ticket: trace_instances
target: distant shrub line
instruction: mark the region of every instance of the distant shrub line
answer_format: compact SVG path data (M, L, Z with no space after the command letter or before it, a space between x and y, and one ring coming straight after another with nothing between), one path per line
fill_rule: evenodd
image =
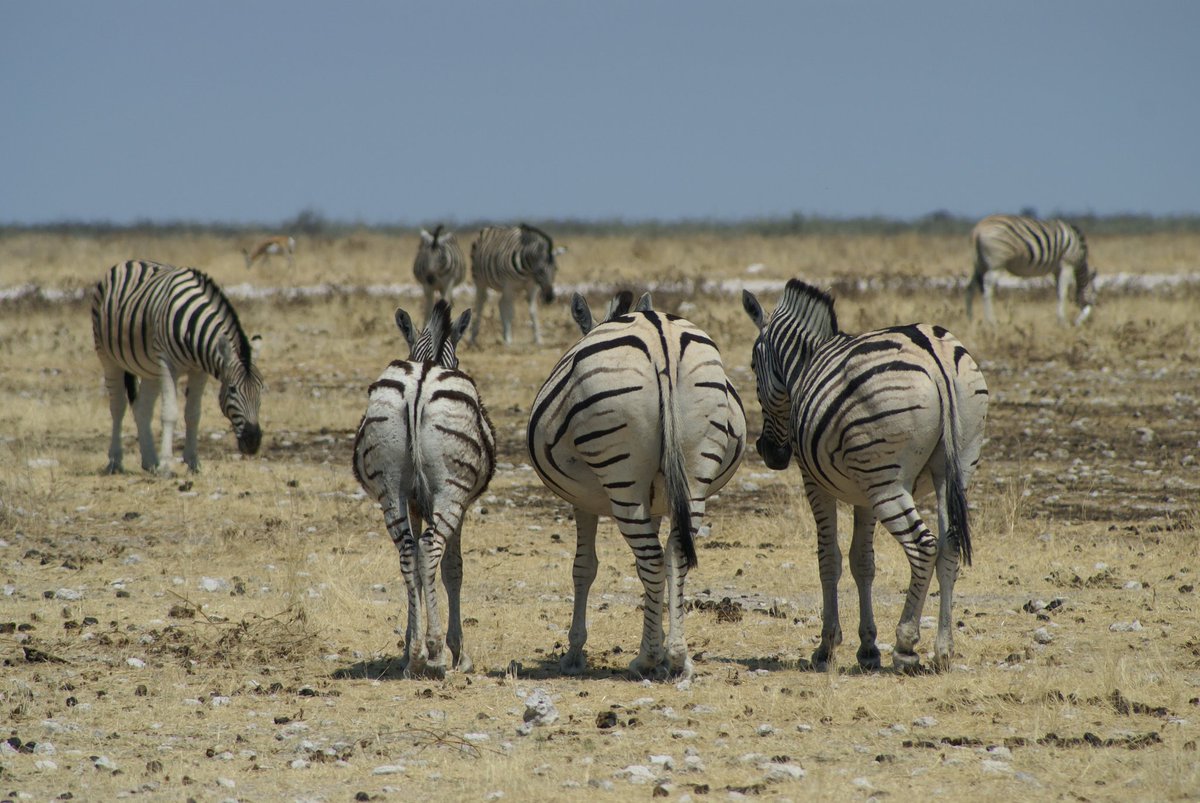
M977 219L939 211L912 220L878 216L843 218L798 214L782 217L736 219L634 220L612 219L589 220L574 218L550 219L527 218L522 220L561 236L672 236L698 234L733 236L860 235L896 235L908 233L967 236ZM256 236L265 231L278 231L315 238L333 239L364 231L387 235L410 236L421 226L413 224L371 224L331 220L312 210L306 210L278 224L141 220L122 224L104 221L61 221L33 224L0 224L0 237L24 233L42 233L70 236L99 237L125 235L153 236L204 235L223 237ZM1200 215L1157 216L1136 214L1097 215L1051 212L1045 217L1062 217L1078 225L1089 235L1133 235L1200 232ZM442 221L448 228L469 232L503 220ZM1027 208L1019 213L1030 214L1035 211Z

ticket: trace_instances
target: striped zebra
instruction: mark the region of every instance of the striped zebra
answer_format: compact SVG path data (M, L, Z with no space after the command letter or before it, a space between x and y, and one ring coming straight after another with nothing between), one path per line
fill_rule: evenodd
M472 273L476 293L470 343L475 344L489 290L498 290L500 294L499 307L504 344L512 343L513 294L522 287L526 290L533 333L534 343L541 344L541 336L537 307L539 291L543 303L550 303L554 297L553 284L557 269L556 256L565 252L565 248L555 247L550 237L539 229L522 223L514 227L485 227L471 247Z
M988 402L985 380L967 350L944 328L922 324L893 327L854 336L839 331L831 296L793 278L768 322L756 297L744 290L743 306L759 330L751 358L764 420L757 448L768 468L784 471L795 454L818 531L818 561L823 594L823 622L820 645L811 657L814 667L825 668L841 638L837 591L842 566L837 534L836 499L854 505L854 522L849 554L850 568L858 589L860 610L858 663L870 670L880 666L871 594L874 571L873 533L877 519L901 543L910 564L911 579L897 631L893 662L897 669L914 670L920 665L916 652L921 614L935 564L941 593L934 665L946 669L953 651L952 595L961 557L969 566L972 554L965 489L979 461ZM914 498L935 491L940 538L935 539L916 509Z
M421 286L425 296L424 320L429 321L434 301L434 290L438 291L443 299L450 301L454 287L463 282L466 272L466 260L453 232L443 232L443 226L439 224L432 233L422 229L420 233L420 242L413 266L413 275Z
M1060 322L1066 323L1065 306L1069 290L1074 287L1076 305L1081 309L1074 323L1079 326L1090 317L1095 300L1095 271L1089 267L1087 243L1081 231L1074 225L1062 220L1039 220L1028 217L1004 215L992 215L978 222L971 233L975 256L974 272L966 290L966 313L971 318L974 296L983 292L985 319L991 324L995 320L992 305L992 298L999 271L1004 270L1019 277L1054 276L1058 298L1057 314Z
M176 381L181 374L187 375L183 461L192 472L199 471L198 436L202 392L209 375L219 381L218 400L223 413L231 421L240 453L253 456L258 451L262 436L258 420L262 380L253 360L259 338L248 339L231 303L214 281L198 270L142 261L129 261L113 266L91 292L91 311L95 350L102 366L113 421L107 473L123 472L121 430L127 401L132 402L143 469L170 475L173 436L178 414ZM161 392L161 453L156 452L151 426L154 403Z
M680 317L647 310L628 312L631 296L611 307L612 317L593 327L559 361L533 402L526 440L534 469L552 491L573 505L578 538L572 574L575 591L568 650L560 665L567 674L581 674L585 668L587 598L598 569L595 542L599 515L611 515L634 553L638 574L645 592L641 649L629 668L634 675L692 675L683 626L684 580L689 569L697 564L694 538L704 516L706 500L724 486L739 465L745 446L745 419L741 401L725 374L717 347L703 331ZM664 514L672 521L665 552L657 534ZM670 622L665 647L662 618L664 583ZM586 329L577 308L576 322ZM587 308L581 297L574 306Z
M472 318L468 309L452 325L448 301L437 301L425 329L417 331L405 310L397 309L394 319L410 347L409 359L393 361L368 391L369 403L356 434L352 468L358 483L381 505L387 529L398 550L408 596L404 665L406 675L444 676L447 666L445 647L450 647L451 665L466 673L473 665L463 650L460 601L462 579L461 530L467 507L487 488L495 468L495 432L472 379L457 368L456 346ZM443 636L436 578L439 566L447 594L449 625Z

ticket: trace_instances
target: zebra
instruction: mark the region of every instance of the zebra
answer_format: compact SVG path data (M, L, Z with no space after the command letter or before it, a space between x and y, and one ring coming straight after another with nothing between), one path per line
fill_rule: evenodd
M764 421L757 449L769 469L785 470L794 454L818 530L818 558L823 597L823 621L820 644L811 657L814 668L825 669L841 639L837 591L842 564L837 535L836 499L854 505L854 522L848 562L858 589L860 609L858 663L866 670L881 666L871 597L874 574L873 532L877 519L902 544L911 569L910 584L897 631L893 662L898 670L915 671L921 663L915 651L923 607L935 563L941 594L935 650L935 668L948 668L953 649L952 596L960 559L970 566L972 554L965 489L979 462L989 394L979 367L961 343L942 327L920 324L892 327L854 336L839 331L832 297L812 286L792 278L768 321L755 295L743 290L743 307L759 330L751 356ZM940 538L935 539L918 513L913 499L935 490Z
M574 599L568 650L559 663L565 674L580 674L586 669L587 598L598 569L595 542L599 515L611 515L633 552L645 593L641 648L629 667L633 676L693 675L683 629L683 590L686 573L697 563L694 539L704 514L706 500L727 484L741 461L745 444L745 418L741 400L727 377L716 344L701 330L686 319L648 309L629 311L631 295L612 304L609 318L592 327L585 300L575 297L575 320L586 333L558 362L534 400L527 431L527 445L533 467L550 490L573 505L578 535L573 567ZM657 533L664 514L672 519L665 554ZM665 583L670 624L665 646L662 618Z
M1019 277L1032 277L1050 274L1054 276L1058 298L1057 316L1061 323L1066 323L1065 306L1069 289L1074 286L1076 304L1081 310L1073 323L1080 326L1090 316L1096 298L1095 285L1096 271L1088 266L1088 249L1084 235L1075 225L1059 219L1041 220L1023 216L991 215L978 222L972 230L972 241L975 254L974 272L966 288L966 314L971 318L974 296L983 293L985 317L990 324L995 320L992 305L992 296L999 271L1004 270Z
M91 293L91 312L95 351L102 365L113 425L106 473L123 473L121 431L127 399L133 406L143 470L170 475L174 429L178 415L176 382L181 373L188 376L185 411L186 432L183 459L190 472L199 471L198 436L202 392L209 375L219 381L218 400L223 413L230 420L241 454L256 455L263 437L258 418L263 381L254 361L260 338L248 339L231 303L213 279L193 268L132 260L112 266ZM153 408L160 391L163 396L161 414L161 453L156 452L151 426Z
M425 297L424 320L428 321L432 312L435 289L449 302L455 286L463 282L466 272L466 263L461 249L453 232L443 232L443 226L439 224L432 233L422 229L420 233L420 242L413 266L413 275L422 287Z
M541 344L541 334L537 311L538 290L544 304L554 300L553 284L557 270L556 257L565 252L565 248L555 247L549 235L537 228L522 223L514 227L484 227L471 247L472 275L476 290L470 344L475 345L489 289L499 290L500 294L499 307L504 344L512 343L513 293L520 288L526 288L534 342Z
M449 646L452 666L469 673L473 663L463 650L460 602L462 580L461 531L467 507L486 490L495 470L495 431L472 378L458 369L456 346L470 321L470 309L451 324L449 302L439 299L424 329L418 332L404 309L396 309L395 322L411 348L408 360L394 360L368 389L369 402L355 437L352 470L361 487L381 505L388 531L398 551L409 600L403 664L406 676L444 676L447 669L445 647ZM448 602L449 626L443 637L435 577L440 565Z

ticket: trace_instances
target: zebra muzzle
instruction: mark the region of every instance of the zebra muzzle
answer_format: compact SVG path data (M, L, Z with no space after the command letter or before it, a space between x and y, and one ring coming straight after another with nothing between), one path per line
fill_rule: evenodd
M239 452L245 455L253 455L257 453L260 447L262 438L262 433L261 428L257 425L251 424L247 424L237 436L237 440Z
M761 436L756 442L756 448L767 467L773 470L784 470L788 468L791 458L791 447L787 444L779 444Z

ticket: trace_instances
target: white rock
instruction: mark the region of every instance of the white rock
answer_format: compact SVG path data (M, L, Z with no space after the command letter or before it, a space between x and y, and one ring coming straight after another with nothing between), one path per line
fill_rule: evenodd
M524 698L525 710L523 717L524 722L531 725L548 725L558 720L559 714L551 698L550 694L543 689L537 688Z
M216 783L225 788L232 789L236 787L236 783L233 779L218 777Z
M34 764L35 769L42 771L56 771L58 768L57 764L52 760L48 759L39 759Z
M992 759L984 759L981 763L981 768L985 773L1000 774L1011 774L1013 771L1011 764L1007 761Z
M628 780L630 784L641 785L650 783L656 780L655 774L649 767L642 765L630 765L615 772L613 776L621 779Z
M382 765L375 767L372 771L372 775L385 775L402 774L406 772L406 767L403 765Z
M649 760L652 765L659 766L667 770L670 770L674 768L674 759L669 755L650 755Z
M206 577L202 577L198 584L200 589L207 592L214 593L228 590L230 586L227 580L223 578Z
M126 658L127 665L136 669L141 669L145 667L146 663L143 659L135 657Z
M772 763L760 766L765 772L765 780L769 782L778 782L801 779L805 777L806 771L798 765L789 763Z
M115 771L119 768L116 763L106 756L98 756L94 759L93 763L96 768L111 771Z
M1139 620L1136 619L1131 622L1116 622L1110 625L1109 630L1112 632L1137 632L1142 630L1143 628Z
M775 733L775 727L767 723L763 723L758 726L756 730L757 735L762 736L767 736Z
M928 728L936 726L938 723L937 719L932 716L926 715L920 717L913 721L913 726L917 727Z
M1054 639L1053 635L1045 627L1041 627L1034 630L1033 637L1036 642L1040 644L1050 644Z
M68 601L77 601L83 598L83 594L79 590L67 588L61 588L55 591L54 596L56 599Z
M465 733L463 736L464 740L473 743L478 743L487 741L491 738L489 734L480 732L476 732L472 733Z
M289 767L292 769L305 769L310 766L310 762L305 759L296 759L289 763Z

